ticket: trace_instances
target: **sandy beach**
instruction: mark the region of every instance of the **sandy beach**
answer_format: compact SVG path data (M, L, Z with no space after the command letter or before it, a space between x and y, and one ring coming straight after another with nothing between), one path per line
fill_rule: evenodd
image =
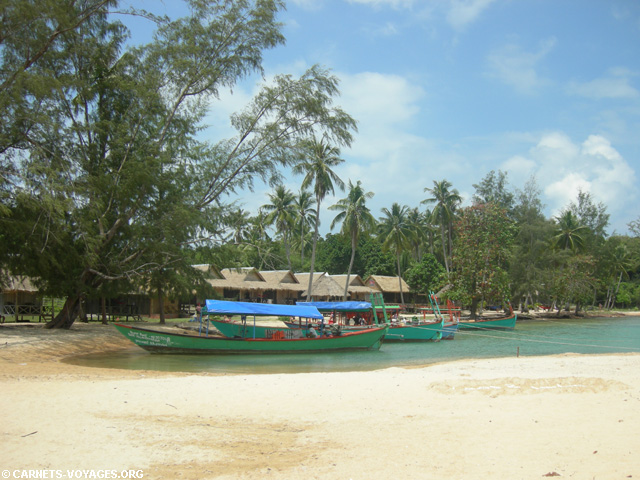
M2 393L0 468L3 478L13 478L25 471L52 471L50 478L67 478L67 471L87 470L85 478L121 478L130 471L149 479L181 478L186 479L531 479L554 477L581 479L613 479L640 478L640 354L569 355L461 361L417 368L391 368L372 372L253 375L188 374L91 368L71 365L60 361L67 356L131 347L111 326L75 324L70 331L47 331L39 327L3 325L0 329L0 386Z

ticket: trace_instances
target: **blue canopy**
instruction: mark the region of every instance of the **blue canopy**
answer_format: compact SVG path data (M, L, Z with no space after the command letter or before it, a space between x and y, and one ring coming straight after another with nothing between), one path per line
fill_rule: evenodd
M363 301L354 301L332 302L327 301L325 302L296 302L298 306L311 306L315 307L320 311L337 311L344 312L367 311L371 310L371 303Z
M260 316L292 316L309 318L322 319L322 315L315 306L286 305L230 301L206 300L205 304L205 308L202 313L207 314L245 315Z

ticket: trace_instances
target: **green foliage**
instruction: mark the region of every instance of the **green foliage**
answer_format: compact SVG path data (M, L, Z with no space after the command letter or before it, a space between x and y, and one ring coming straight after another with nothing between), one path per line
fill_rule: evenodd
M509 281L507 273L509 251L515 233L514 224L507 216L505 210L494 204L489 203L470 207L463 210L456 225L456 240L454 245L453 266L453 282L454 288L449 295L453 299L460 300L466 305L470 304L472 315L476 313L477 306L485 301L491 303L501 303L505 300L510 300Z
M427 295L432 291L438 291L443 286L443 276L446 272L444 268L436 259L432 254L425 254L420 262L415 264L405 272L404 278L411 289L412 293Z

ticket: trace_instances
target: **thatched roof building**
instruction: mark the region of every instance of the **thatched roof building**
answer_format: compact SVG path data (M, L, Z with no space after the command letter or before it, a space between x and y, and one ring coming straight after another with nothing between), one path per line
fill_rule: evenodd
M311 296L313 300L318 301L337 299L342 299L344 292L344 286L339 285L332 277L325 273L320 273L314 272L313 279L313 283L311 291ZM303 297L307 295L308 283L310 273L303 274L296 274L297 278L304 277L304 282L300 282L307 287L302 293Z
M383 297L386 303L393 302L401 302L400 291L400 282L402 282L402 290L403 294L409 293L410 289L407 283L401 277L399 283L399 277L393 276L370 275L365 282L369 287L375 291L383 294Z
M368 286L367 286L360 276L356 274L351 274L349 278L349 283L348 292L350 300L360 300L369 301L371 292L374 291ZM344 286L347 279L347 274L342 275L330 275L343 290L344 292Z

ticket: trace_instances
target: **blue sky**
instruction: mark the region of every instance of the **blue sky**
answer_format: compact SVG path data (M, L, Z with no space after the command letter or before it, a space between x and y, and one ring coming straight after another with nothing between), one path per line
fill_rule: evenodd
M337 171L344 180L361 181L366 190L376 192L369 205L376 218L394 202L424 208L419 202L429 196L423 189L447 178L469 204L476 184L491 170L506 171L511 189L521 189L533 175L540 189L547 216L553 216L577 197L579 189L589 192L597 202L604 202L611 217L609 232L627 233L627 223L640 216L640 1L630 0L290 0L281 16L287 44L265 53L266 78L279 73L300 74L315 63L330 68L340 79L341 97L335 101L359 122L353 145L341 153L346 162ZM212 142L231 133L226 123L229 114L245 106L263 79L256 76L211 104L209 138ZM254 213L267 199L268 188L259 185L254 194L242 197L244 208ZM327 233L333 214L325 209L346 195L340 192L323 202L322 233ZM175 9L177 4L167 0L162 4L148 1L142 7L161 13ZM297 192L302 178L289 177L287 186Z

